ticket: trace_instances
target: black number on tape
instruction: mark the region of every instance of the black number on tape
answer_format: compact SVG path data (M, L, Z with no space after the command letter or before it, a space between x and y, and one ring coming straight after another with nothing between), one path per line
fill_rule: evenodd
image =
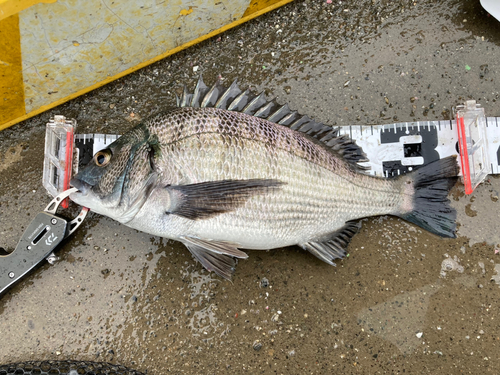
M80 169L81 168L86 165L92 160L93 156L93 152L94 142L93 138L87 138L84 143L83 139L76 139L75 142L75 147L79 149L79 159L78 163Z
M399 143L401 137L412 135L420 135L422 138L422 143L406 144L403 147L404 153L403 157L423 157L423 164L411 166L412 170L440 159L439 153L435 149L438 144L437 127L427 127L418 129L417 127L409 127L408 129L409 133L406 133L406 128L396 128L396 131L392 128L386 130L382 130L380 135L382 144L395 143ZM410 167L402 165L401 160L389 160L385 161L382 161L384 174L389 176L394 175L403 174L408 172Z

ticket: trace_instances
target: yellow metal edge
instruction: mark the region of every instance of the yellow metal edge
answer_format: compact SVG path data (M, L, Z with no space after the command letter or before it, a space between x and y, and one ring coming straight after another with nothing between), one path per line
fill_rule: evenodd
M1 20L10 16L18 13L23 10L32 6L39 3L53 3L58 0L0 0L0 20Z
M276 3L276 0L251 0L251 1L247 9L243 15L242 18L246 17L246 16L257 12L263 9L265 9L271 6L275 3Z
M22 68L21 37L19 27L19 14L16 14L0 20L0 123L19 116L23 116L26 112L25 103L25 93Z
M281 0L273 4L254 13L248 15L240 19L195 39L155 57L132 67L84 89L78 91L64 98L58 100L48 105L42 106L37 109L15 119L0 125L0 131L39 114L98 88L131 73L185 49L219 34L259 16L282 6L293 1L294 0Z

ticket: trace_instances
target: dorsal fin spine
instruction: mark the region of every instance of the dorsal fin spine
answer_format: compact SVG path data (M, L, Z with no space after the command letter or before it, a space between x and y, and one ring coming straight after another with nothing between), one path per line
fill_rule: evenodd
M229 103L231 103L241 92L237 84L237 80L235 80L227 90L223 91L223 92L220 97L217 101L215 105L216 108L227 109Z
M262 92L258 95L252 100L249 103L241 112L246 114L253 115L257 109L258 110L263 104L267 103L265 99L265 94Z
M288 106L288 104L283 104L285 105L280 106L277 110L268 117L267 120L272 122L279 123L279 119L280 121L286 114L290 112L290 110Z
M241 93L229 104L228 109L228 110L233 111L241 112L241 110L245 107L248 102L249 101L253 99L254 95L251 93L249 89L247 89L247 90Z
M268 118L270 113L275 105L275 102L273 101L269 101L271 102L268 102L259 108L254 114L254 116L267 119Z
M203 99L201 103L200 107L214 107L214 106L218 99L221 92L224 91L219 79L217 79L217 80L214 84L209 90Z
M192 97L191 106L195 108L200 107L201 105L201 101L209 89L205 84L202 78L202 75L200 75Z
M287 104L281 105L274 99L268 102L263 91L257 95L253 94L249 89L242 91L234 80L228 89L224 88L219 78L209 89L205 84L200 74L194 93L190 94L185 86L181 98L177 98L177 107L215 107L243 113L264 119L288 127L293 130L304 133L313 138L330 151L345 160L356 170L361 172L370 168L357 164L368 160L362 149L358 146L347 135L339 136L336 128L314 121L305 115L301 115L296 111L292 111Z

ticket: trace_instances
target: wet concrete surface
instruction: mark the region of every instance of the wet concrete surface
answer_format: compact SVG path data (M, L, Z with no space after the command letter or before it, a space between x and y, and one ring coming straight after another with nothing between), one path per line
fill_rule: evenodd
M498 232L500 178L492 176L470 196L465 196L459 183L451 194L452 204L458 211L458 239L441 239L399 219L388 217L367 219L349 247L350 256L331 267L296 247L263 252L251 251L247 261L240 261L232 283L205 272L181 244L134 231L107 218L92 213L79 230L58 249L59 261L53 266L44 264L0 298L0 363L42 359L78 359L118 363L153 374L204 374L275 373L279 374L376 373L498 373L500 340L499 306L500 296L500 240ZM326 1L298 1L153 65L0 133L0 245L13 249L27 224L50 200L41 184L45 123L57 113L78 120L79 132L123 133L142 118L173 105L182 84L193 85L200 71L207 83L219 76L266 92L303 113L332 125L372 124L449 118L451 107L471 97L483 105L488 116L499 116L500 23L488 15L476 1L456 0L432 1L334 1L329 5ZM72 207L67 215L76 214L78 207Z

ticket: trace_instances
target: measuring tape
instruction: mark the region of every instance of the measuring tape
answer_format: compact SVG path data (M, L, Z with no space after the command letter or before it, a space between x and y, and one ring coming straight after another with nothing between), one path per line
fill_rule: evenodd
M78 162L75 167L75 174L77 173L79 168L84 166L89 163L92 159L95 153L106 148L110 144L120 137L119 135L101 134L79 134L75 136L74 146L77 151L78 158Z
M359 164L371 167L366 173L378 176L390 177L410 172L416 167L428 164L436 160L459 154L458 135L456 121L431 121L398 123L386 125L370 126L358 125L344 126L339 129L341 135L347 134L361 147L366 154L369 162ZM92 158L95 153L105 148L119 137L118 135L100 134L77 134L75 138L75 147L78 151L78 163L79 167L86 165ZM500 174L500 117L489 117L487 121L487 136L490 146L490 163L489 174Z
M348 134L362 148L370 161L362 164L370 167L367 173L378 176L388 177L410 172L416 167L428 164L436 160L459 154L459 144L457 124L456 120L448 121L428 121L397 123L388 125L370 126L346 126L340 128L340 134ZM500 117L487 117L486 122L486 133L488 158L490 162L488 168L488 174L500 174Z
M409 122L375 126L366 126L362 125L344 126L339 129L341 135L346 134L356 141L366 154L370 162L360 163L371 168L366 172L376 176L390 177L410 172L416 167L428 164L436 160L459 154L457 124L455 120L444 121ZM115 135L99 134L80 134L75 136L75 146L79 151L79 167L84 166L90 161L95 153L105 148L120 136ZM500 174L500 117L491 117L486 119L487 126L486 130L490 164L488 170L490 174Z

